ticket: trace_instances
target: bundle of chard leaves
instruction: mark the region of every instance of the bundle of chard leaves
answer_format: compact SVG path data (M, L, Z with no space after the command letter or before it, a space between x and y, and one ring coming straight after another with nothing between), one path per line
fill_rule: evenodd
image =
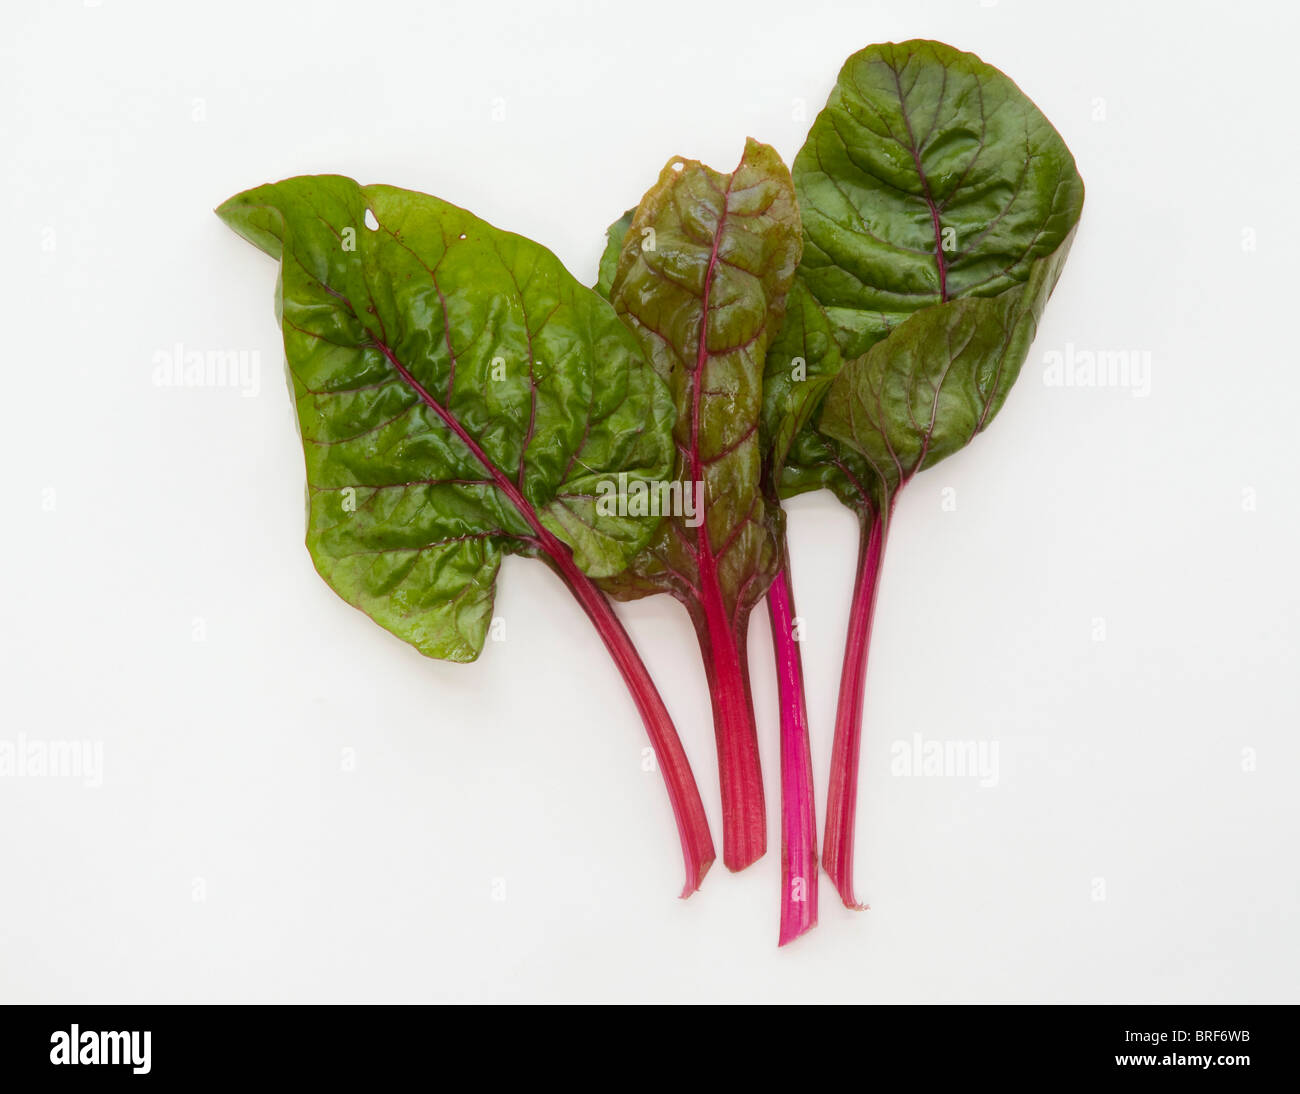
M860 536L830 769L821 860L845 904L854 908L853 846L868 644L884 551L899 494L916 474L964 447L993 420L1019 373L1079 222L1084 187L1062 138L1008 77L975 57L936 42L874 45L850 57L789 170L772 148L750 139L734 172L675 156L636 206L610 227L595 289L582 286L547 249L429 195L332 176L297 177L238 194L217 210L233 229L281 263L276 300L306 460L309 500L307 547L321 576L343 598L429 657L469 662L484 648L497 572L507 552L545 563L585 610L628 686L658 760L683 845L686 897L698 888L716 854L699 791L666 705L610 601L667 592L681 602L694 626L712 699L722 810L724 864L740 871L766 852L767 820L746 644L750 612L765 597L771 623L779 701L782 870L780 944L816 925L818 861L814 783L783 498L824 487L858 516ZM643 502L653 492L673 501L669 512Z

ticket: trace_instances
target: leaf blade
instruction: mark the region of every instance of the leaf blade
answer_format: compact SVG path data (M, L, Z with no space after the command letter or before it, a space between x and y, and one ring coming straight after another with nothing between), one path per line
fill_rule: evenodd
M702 483L703 520L696 530L671 516L647 549L611 587L616 596L638 596L656 588L686 600L697 599L701 561L715 565L729 616L734 620L760 598L773 571L775 553L760 488L759 420L762 412L762 370L769 341L780 325L800 248L797 209L789 173L772 148L750 140L737 170L726 176L680 156L669 163L637 209L621 251L610 295L617 311L636 332L658 374L669 384L678 413L675 440L679 454L678 479L685 484ZM653 237L653 246L631 243Z
M820 412L820 431L862 455L890 496L915 475L968 445L996 416L1020 371L1072 240L1070 235L1055 254L1036 261L1026 282L994 297L963 297L914 313L863 355L848 363L831 386Z
M670 475L672 406L668 393L608 304L576 282L549 251L436 198L384 186L363 187L339 175L292 178L235 196L217 211L236 231L282 262L278 301L309 481L308 546L318 570L339 595L429 656L472 661L485 642L495 576L503 553L535 554L548 534L569 548L582 571L601 577L620 568L652 535L658 520L602 514L596 507L598 484L616 472L656 481Z
M1057 251L1078 219L1084 192L1071 153L1052 125L1008 77L973 55L933 41L870 46L849 58L792 169L805 219L806 249L801 273L832 319L845 358L856 357L915 310L965 295L992 296L1027 280L1032 263Z
M617 220L610 225L606 232L606 245L599 262L598 278L594 288L602 297L609 300L624 242L636 211L634 207L628 210Z

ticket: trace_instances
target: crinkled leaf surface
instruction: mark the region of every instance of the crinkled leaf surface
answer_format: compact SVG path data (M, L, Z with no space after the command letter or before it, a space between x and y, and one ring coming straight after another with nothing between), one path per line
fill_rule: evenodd
M975 56L932 41L873 45L847 59L827 104L815 120L792 168L806 230L801 276L828 314L846 360L860 355L906 317L924 307L963 296L994 296L1028 280L1035 261L1059 250L1078 220L1084 189L1068 149L1052 125L1008 77Z
M797 275L788 294L785 321L769 348L765 365L763 400L763 452L775 491L783 498L820 488L831 489L846 506L862 511L871 504L869 470L859 454L818 431L812 422L843 361L824 310Z
M779 327L800 249L799 221L790 174L773 149L751 140L735 173L723 175L693 160L671 160L637 209L625 238L611 292L612 304L638 336L657 372L668 382L678 414L675 430L680 480L703 483L703 521L694 528L679 515L667 518L647 549L608 587L623 598L667 590L689 604L698 599L702 567L717 578L730 619L738 622L766 590L776 561L760 485L759 419L762 407L762 375L768 342ZM653 246L646 245L646 228L653 229Z
M792 356L804 355L813 392L840 390L834 437L805 425L790 445L781 484L784 494L824 484L852 507L880 506L897 473L882 482L862 460L864 451L878 458L891 444L886 436L849 446L841 413L850 401L842 381L833 381L845 361L854 377L883 377L897 349L901 387L920 380L914 359L919 343L879 350L867 365L857 360L912 315L963 298L993 298L1022 289L1037 276L1049 294L1082 209L1083 187L1071 155L1057 132L1009 78L974 56L931 41L870 46L849 59L792 167L804 222L805 245L796 285L815 301L802 328L784 331L769 353L768 377L779 376ZM928 346L939 355L921 372L944 377L949 389L965 369L971 392L993 383L977 421L988 424L1017 373L1029 343L999 344L998 333L1018 306L1036 318L1043 304L1035 289L1024 302L1019 294L1002 309L969 308L932 316L907 336L910 344L922 328L932 332ZM937 331L960 319L962 331L981 315L992 324L988 333L951 355L935 341ZM808 331L830 332L838 350L814 359L824 340L814 342ZM810 400L807 394L769 411L798 415ZM920 463L928 467L944 447L932 433ZM953 436L969 436L966 419L953 423ZM926 434L930 415L920 414L920 435ZM935 409L941 416L950 406L943 398ZM996 357L976 359L981 346Z
M616 573L644 546L659 522L652 517L604 515L597 490L618 475L656 481L672 474L672 401L631 333L596 293L580 285L548 250L434 197L386 186L363 186L339 175L292 178L239 194L217 210L231 227L282 263L277 303L306 460L309 501L307 545L319 572L338 594L428 656L471 661L483 647L500 559L507 552L538 555L546 532L571 549L576 565L596 578Z
M1040 317L1068 250L1068 240L1054 255L1034 262L1028 280L994 297L966 297L919 311L902 322L888 337L845 366L829 390L821 411L820 430L861 454L887 493L892 493L914 475L964 447L987 426L1002 405L1027 354Z
M856 498L860 492L855 485L861 458L851 451L845 451L812 427L811 420L842 362L824 311L796 276L787 294L784 322L769 346L765 364L761 432L763 453L780 484L780 496L788 497L818 488L846 489ZM608 227L596 290L608 298L617 268L618 259L636 209L630 210ZM791 456L790 467L786 467L787 454Z

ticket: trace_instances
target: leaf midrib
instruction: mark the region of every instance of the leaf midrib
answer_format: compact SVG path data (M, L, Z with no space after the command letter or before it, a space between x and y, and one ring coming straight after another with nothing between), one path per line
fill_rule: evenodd
M559 543L543 526L534 506L523 495L512 480L502 471L452 413L430 394L387 344L377 339L372 339L372 343L386 358L402 379L458 438L492 478L494 485L501 491L535 532L537 545L555 557Z
M938 208L932 196L928 178L922 164L920 153L912 127L906 100L902 89L900 75L898 69L891 65L899 100L900 113L907 132L909 147L922 190L922 197L930 212L935 242L934 255L939 278L940 302L945 302L949 299L947 291L947 270L942 251L942 229Z
M701 301L701 321L692 389L692 410L690 454L691 484L702 482L703 464L700 453L701 402L703 393L704 371L709 355L707 344L709 328L709 306L722 236L729 214L729 198L737 171L728 176L726 185L722 193L722 203L717 225L712 238L709 262L706 270ZM701 557L713 562L714 558L708 524L707 490L701 490L700 519L697 532L697 549Z

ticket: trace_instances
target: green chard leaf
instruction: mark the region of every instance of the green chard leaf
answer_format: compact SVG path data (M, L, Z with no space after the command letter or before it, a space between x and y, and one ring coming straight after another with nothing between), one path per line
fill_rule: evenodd
M1084 188L1071 155L1058 133L1008 77L974 56L932 41L870 46L849 58L792 168L804 223L805 247L796 282L815 302L807 328L831 334L835 347L814 361L819 346L797 331L782 334L769 353L768 377L788 368L791 356L804 356L810 380L825 396L825 411L792 440L781 482L783 494L823 484L860 512L882 508L904 478L886 453L907 454L898 432L915 425L913 473L950 452L945 437L971 437L991 421L1023 364L1035 324L1058 276L1081 212ZM895 422L895 434L849 435L850 426L869 430L890 407L864 414L870 400L907 389L916 402L926 383L942 377L943 397L930 387L933 411ZM978 409L946 426L958 384ZM970 333L982 322L989 327L950 353L938 331ZM999 307L953 306L956 301L1007 298Z
M814 418L843 363L829 320L800 277L796 276L789 293L784 324L767 351L763 384L763 449L770 494L788 498L815 489L828 488L846 505L862 512L872 504L870 469L859 454L815 429Z
M816 374L832 374L810 439L806 426L789 450L783 485L824 474L839 496L856 509L862 524L832 751L822 861L847 905L856 907L852 875L858 763L868 646L882 560L897 493L914 474L962 448L994 418L1018 374L1073 238L1082 208L1083 185L1067 147L1048 121L1005 75L973 56L938 43L917 41L868 47L848 59L792 168L804 221L805 245L799 280L817 302L841 358L829 353ZM866 488L855 498L840 475L842 463Z
M623 244L636 210L630 208L620 218L609 226L606 233L606 246L599 261L598 280L594 288L604 298L608 300L617 270Z
M319 573L340 596L429 657L470 661L482 650L491 614L495 579L503 554L544 555L568 548L578 568L596 578L621 571L655 533L659 519L607 504L610 491L672 475L672 398L608 303L576 281L549 250L434 197L386 186L364 186L338 175L294 178L244 192L222 205L217 213L236 231L282 263L277 303L306 461L309 501L307 545Z
M972 55L932 41L871 46L847 59L827 104L814 122L792 168L804 220L805 246L800 275L827 312L846 360L860 355L914 311L963 296L995 296L1028 280L1033 264L1063 246L1080 215L1084 190L1070 152L1052 125L1008 77Z
M1056 253L1033 264L1028 281L991 298L969 296L919 311L905 319L890 335L844 367L826 397L819 422L821 432L861 454L886 496L892 496L911 477L964 447L987 426L1002 405L1026 357L1044 307L1056 281L1068 249L1068 240Z

